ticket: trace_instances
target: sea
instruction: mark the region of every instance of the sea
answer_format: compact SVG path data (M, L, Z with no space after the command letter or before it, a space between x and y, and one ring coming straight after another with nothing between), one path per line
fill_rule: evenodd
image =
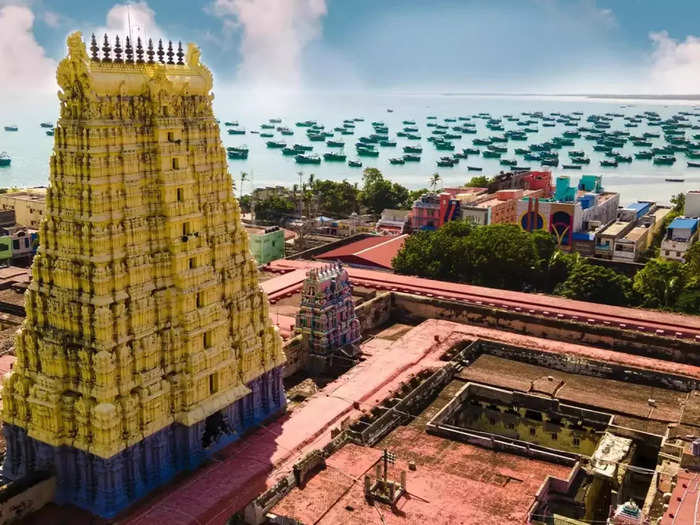
M459 186L475 175L493 176L509 168L500 165L498 160L473 155L450 168L436 167L438 158L453 152L437 151L427 139L434 128L426 127L426 117L435 115L439 124L446 118L456 118L484 112L496 118L506 115L519 116L522 112L565 113L583 112L581 125L587 126L586 117L592 114L618 113L631 116L648 111L656 112L665 119L681 112L693 113L688 119L692 125L700 124L698 101L669 100L603 99L575 96L517 96L434 94L347 93L333 92L294 94L284 93L268 94L248 91L217 94L214 103L215 113L221 124L221 138L225 146L249 146L248 160L229 160L229 170L236 186L236 194L248 194L255 188L279 185L291 186L307 179L312 173L316 179L344 180L361 185L364 167L376 167L389 179L412 189L426 188L431 175L438 172L445 187ZM688 168L684 153L676 153L677 162L671 166L655 166L651 160L635 160L630 164L622 163L616 168L599 167L604 154L593 151L593 142L575 138L575 146L559 150L560 167L551 169L554 176L569 175L574 183L582 174L601 174L605 191L620 192L623 205L640 199L668 203L672 195L692 189L700 189L700 168ZM19 107L0 104L0 152L5 151L12 157L11 167L0 168L0 187L44 186L49 183L49 160L53 146L53 138L46 135L39 122L57 120L58 103L48 99ZM322 142L308 142L304 128L295 127L297 121L313 120L331 131L345 119L363 118L364 122L357 122L354 136L337 136L346 143L344 150L349 158L356 158L355 145L359 137L373 133L371 122L381 120L389 129L390 139L398 142L395 148L379 148L380 154L378 158L361 157L363 168L353 168L342 162L324 162L319 165L299 165L294 159L266 146L266 140L281 140L290 145L297 143L314 145L314 153L334 152ZM518 160L518 166L540 167L514 155L512 149L546 141L571 129L558 122L552 129L538 124L538 133L529 133L527 142L509 142L506 158ZM275 130L275 139L267 139L251 133L272 118L278 118L294 132L294 136L282 136ZM471 146L474 138L503 134L486 129L486 120L472 119L477 125L478 134L466 134L454 142L457 151ZM409 144L422 146L421 162L393 165L388 159L403 155L402 147ZM567 163L569 149L583 150L592 163L576 171L562 169L561 162ZM614 118L610 131L621 129L640 136L646 131L660 133L660 127L648 128L644 120L637 128L625 128L623 118ZM412 141L396 136L406 120L415 121L423 140ZM236 121L247 130L246 135L228 135L225 121ZM620 151L627 156L643 148L633 147L630 140ZM523 129L514 122L503 120L504 129ZM16 123L18 132L5 132L3 126ZM654 146L665 144L663 137L650 139ZM482 172L467 171L467 166L481 166ZM686 129L688 139L700 130ZM683 179L683 182L666 182L666 178ZM246 174L241 188L241 175Z

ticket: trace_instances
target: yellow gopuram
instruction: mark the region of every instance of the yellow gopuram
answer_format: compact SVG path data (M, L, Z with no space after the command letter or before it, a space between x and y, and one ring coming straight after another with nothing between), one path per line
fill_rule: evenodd
M267 298L259 287L255 261L250 253L212 105L212 76L192 43L186 47L147 43L104 39L101 53L93 36L90 57L79 32L68 37L68 55L58 66L60 117L55 132L45 219L40 227L40 247L32 267L33 279L26 296L26 319L16 337L16 364L4 381L2 414L7 451L2 473L13 480L37 471L53 470L57 477L57 503L71 503L108 518L183 470L191 469L250 427L284 410L285 399L280 368L284 361L280 338L269 318Z

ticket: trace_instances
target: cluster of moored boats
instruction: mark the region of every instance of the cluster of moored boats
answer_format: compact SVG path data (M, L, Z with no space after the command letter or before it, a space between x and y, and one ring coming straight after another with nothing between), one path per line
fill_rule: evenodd
M12 159L8 152L0 152L0 167L7 167L11 165ZM40 127L45 129L46 136L54 136L54 127L53 123L49 122L40 122ZM19 127L15 124L9 124L3 126L4 131L12 133L19 131Z
M682 111L664 120L654 110L632 115L617 113L593 114L584 117L582 112L562 113L525 112L496 117L484 112L463 116L439 119L434 115L427 116L422 126L414 120L403 120L400 129L391 137L389 126L381 121L371 122L371 132L354 140L355 157L351 158L345 153L349 136L355 135L357 123L363 118L346 119L332 130L313 120L295 122L295 128L303 129L308 143L322 143L328 151L315 154L313 144L287 144L283 137L294 135L294 131L279 119L271 119L260 125L260 130L246 132L236 121L224 122L229 135L259 134L269 149L280 149L283 155L293 157L299 164L319 164L323 162L344 162L353 167L362 167L362 157L378 157L383 148L400 148L401 154L390 156L388 162L396 166L420 161L423 150L423 135L436 151L446 152L436 160L437 167L451 167L466 159L474 157L498 160L499 164L513 169L524 168L523 163L564 169L579 170L594 163L592 157L581 149L575 149L583 140L592 143L592 150L601 158L597 161L600 167L611 168L635 161L650 161L656 165L674 165L678 155L685 155L689 167L700 167L700 124L692 122L690 116L700 117L700 113ZM228 156L232 159L248 159L248 148L244 146L228 147ZM561 132L542 142L533 140L543 128L563 127ZM471 140L471 147L457 147L458 143L468 140L470 135L478 135ZM634 129L640 126L647 130L635 134ZM480 170L481 166L467 166L472 171Z

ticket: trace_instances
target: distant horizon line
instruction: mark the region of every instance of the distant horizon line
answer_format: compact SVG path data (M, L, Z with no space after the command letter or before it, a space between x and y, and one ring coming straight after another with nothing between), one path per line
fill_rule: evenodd
M534 97L580 97L606 99L627 99L650 100L700 100L700 94L632 94L576 93L519 93L497 92L442 92L442 96L511 96Z

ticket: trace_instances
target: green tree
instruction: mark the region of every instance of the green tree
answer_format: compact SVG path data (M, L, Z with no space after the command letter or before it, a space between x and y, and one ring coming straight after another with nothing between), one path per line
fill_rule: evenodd
M607 267L595 265L585 262L580 262L573 269L566 280L555 289L555 293L571 299L622 306L627 305L632 291L631 280L625 276Z
M468 221L452 221L433 232L420 232L412 236L406 241L394 260L394 268L397 273L411 274L439 279L461 281L486 286L514 289L525 289L533 286L533 278L537 275L536 268L539 264L538 254L533 236L514 225L500 224L479 227Z
M438 173L434 173L429 179L429 184L430 188L434 191L437 189L440 184L442 180L439 174Z
M557 286L566 281L573 270L577 265L583 261L582 257L577 252L571 253L556 250L551 256L547 262L547 266L544 272L542 289L548 292L552 292Z
M662 308L669 309L674 307L685 285L685 278L681 264L675 261L656 258L648 261L642 269L634 277L633 288L642 306L653 308Z
M409 193L407 189L399 184L385 179L379 170L375 168L366 168L363 173L363 187L360 197L361 203L372 213L376 215L380 214L384 209L391 209L403 207L408 199Z
M482 188L487 187L492 180L485 176L481 175L473 177L466 183L465 187L473 187Z
M359 212L359 192L357 188L346 180L339 182L327 180L316 180L313 184L312 192L317 204L320 213L325 215L340 216L348 216L355 212Z
M251 196L249 195L243 195L239 200L239 205L241 209L244 213L250 213L251 209Z
M266 199L255 203L255 215L257 220L277 222L286 215L293 214L296 208L295 203L287 199L275 196L271 196Z
M685 207L685 193L679 193L671 197L671 202L673 205L673 211L677 214L683 214Z

